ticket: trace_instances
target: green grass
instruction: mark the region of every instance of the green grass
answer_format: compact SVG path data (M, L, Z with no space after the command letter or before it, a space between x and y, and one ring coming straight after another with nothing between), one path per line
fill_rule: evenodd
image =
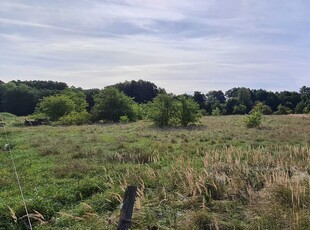
M115 229L120 212L119 207L126 186L130 184L138 185L139 190L133 217L133 229L145 229L149 225L155 225L162 229L307 229L310 218L310 116L263 116L262 124L259 129L247 129L243 123L243 116L224 116L204 117L199 125L186 128L181 127L160 129L145 121L135 123L60 127L49 126L29 127L7 126L10 142L30 213L35 214L32 222L36 229ZM0 229L26 229L25 219L19 219L25 214L13 170L9 152L0 151ZM4 146L6 142L3 128L0 128L0 146ZM13 216L17 216L17 223L14 222Z
M0 123L3 123L7 125L8 126L21 126L23 125L24 117L17 117L16 115L6 112L0 112Z

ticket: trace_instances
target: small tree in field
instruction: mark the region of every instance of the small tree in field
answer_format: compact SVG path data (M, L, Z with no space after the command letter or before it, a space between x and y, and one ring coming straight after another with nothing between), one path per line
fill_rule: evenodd
M95 104L92 111L96 120L103 120L117 122L119 121L121 116L127 116L130 121L134 121L137 118L134 106L135 104L132 98L128 97L122 92L117 89L112 87L108 87L100 91L94 98Z
M178 117L181 124L181 125L186 126L190 123L193 123L198 122L202 115L200 109L199 104L194 101L193 99L185 97L186 96L180 96L178 99L177 107L178 111Z
M168 126L170 123L172 118L175 116L176 112L177 106L174 100L173 101L173 96L169 94L159 94L159 95L155 97L151 103L149 103L148 107L148 117L157 125L161 127L164 126Z
M262 116L261 112L256 111L252 113L252 114L245 117L244 120L245 125L249 128L255 128L260 126L261 124Z

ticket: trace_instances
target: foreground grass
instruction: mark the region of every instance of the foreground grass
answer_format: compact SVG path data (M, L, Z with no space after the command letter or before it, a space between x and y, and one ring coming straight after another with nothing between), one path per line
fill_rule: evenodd
M8 132L29 210L33 215L32 221L36 229L115 229L120 211L119 207L124 190L128 184L138 185L139 189L133 219L133 229L145 229L149 225L155 225L162 229L309 229L310 213L310 116L268 116L263 118L263 126L259 129L245 129L241 116L227 116L225 117L205 117L200 125L184 128L175 128L159 129L144 121L130 124L100 125L73 127L9 127ZM9 152L0 151L0 229L26 229L23 206L13 171ZM5 145L4 130L0 128L0 146Z

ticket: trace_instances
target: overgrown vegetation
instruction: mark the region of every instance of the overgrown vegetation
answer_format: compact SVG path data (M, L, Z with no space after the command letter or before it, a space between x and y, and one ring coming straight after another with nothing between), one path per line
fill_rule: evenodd
M134 123L74 126L7 127L9 137L28 206L35 229L115 229L120 212L119 207L124 190L128 184L136 184L139 189L133 217L133 229L145 229L149 225L164 229L308 229L310 213L310 119L309 115L286 115L284 116L264 116L264 121L259 129L247 129L243 124L243 116L215 116L203 117L199 125L185 128L179 127L160 129L145 121L139 121ZM24 216L25 214L9 155L0 149L0 229L26 229ZM4 130L0 128L0 146L5 145Z
M0 82L0 112L8 112L20 116L32 114L42 99L46 97L57 95L63 95L74 101L73 92L77 96L78 101L82 96L85 100L86 104L80 104L90 112L95 105L95 98L104 91L108 88L114 88L124 93L117 96L125 95L133 100L136 104L143 105L151 101L159 94L166 94L165 90L148 81L139 80L137 81L127 81L110 86L108 86L103 89L89 89L85 90L80 88L68 87L66 83L47 81L13 81L6 83ZM224 92L220 90L216 91L214 90L207 92L194 92L194 95L185 95L186 98L191 98L198 104L204 115L218 115L247 114L256 107L259 106L263 114L305 114L310 113L310 86L302 86L298 92L283 91L281 92L272 92L261 89L250 89L243 87L233 88ZM126 116L131 119L130 115Z

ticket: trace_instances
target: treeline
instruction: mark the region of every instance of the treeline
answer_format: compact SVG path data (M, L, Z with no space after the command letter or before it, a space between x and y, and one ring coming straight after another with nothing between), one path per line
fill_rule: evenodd
M199 103L201 109L205 111L207 115L220 115L243 114L248 114L253 108L258 106L261 107L262 113L266 115L273 114L290 114L295 113L299 114L304 113L310 113L310 87L303 86L299 92L284 91L280 92L273 92L262 89L250 89L243 87L233 88L223 93L221 90L217 91L211 91L205 94L199 92L195 92L193 97L196 102Z
M256 106L260 107L262 114L279 114L302 113L310 113L310 87L303 86L298 92L285 91L279 92L273 92L262 89L250 89L242 87L237 88L233 88L225 92L221 91L212 91L205 93L195 91L193 95L182 95L187 98L190 98L198 104L204 115L218 115L247 114ZM84 104L86 112L99 113L96 109L103 99L102 90L98 89L86 89L70 87L65 83L52 81L18 81L5 82L0 81L0 112L8 112L20 116L24 116L38 112L43 99L52 96L57 97L60 95L73 101L76 97L86 99ZM132 102L141 105L139 109L146 109L142 106L151 101L159 94L166 94L165 90L148 81L138 80L140 81L128 81L111 86L107 86L105 89L113 87L132 100ZM63 103L69 103L60 100L58 106ZM110 107L118 107L117 103ZM115 97L122 97L118 93ZM112 122L120 118L113 118ZM173 94L172 97L178 97ZM103 113L109 113L108 110ZM128 101L126 103L132 103Z

